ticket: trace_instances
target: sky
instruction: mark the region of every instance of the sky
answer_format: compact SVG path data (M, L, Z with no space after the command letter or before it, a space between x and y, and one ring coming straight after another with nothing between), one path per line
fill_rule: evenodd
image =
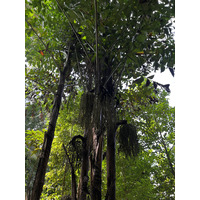
M174 78L168 69L165 70L165 71L161 73L160 71L157 71L154 76L153 81L155 81L162 84L170 84L170 89L171 91L168 98L169 98L169 105L173 107L175 106L175 77L176 79L175 75Z

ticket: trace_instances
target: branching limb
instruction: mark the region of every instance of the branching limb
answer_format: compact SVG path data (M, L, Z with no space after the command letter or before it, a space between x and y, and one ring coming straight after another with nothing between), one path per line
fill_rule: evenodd
M80 135L77 135L73 137L69 143L70 145L70 143L73 144L75 143L76 139L81 139L83 144L86 142L84 137Z
M119 62L117 66L111 73L108 78L105 82L103 86L105 89L106 87L106 85L111 77L112 77L114 73L118 68L120 66L121 62Z
M116 123L117 126L127 124L127 120L121 120Z
M58 6L62 12L65 16L68 21L69 24L71 28L77 39L81 45L85 54L86 55L88 60L90 61L88 62L91 62L88 55L86 50L84 46L77 33L69 19L69 18L62 8L61 7L59 2L57 1L59 0L56 0L56 1L58 5Z

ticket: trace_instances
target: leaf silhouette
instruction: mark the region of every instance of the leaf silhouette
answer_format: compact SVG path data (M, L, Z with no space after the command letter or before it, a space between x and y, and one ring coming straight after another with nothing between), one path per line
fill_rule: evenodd
M174 77L174 69L170 67L169 68L169 69L173 77Z
M165 84L167 85L163 85L163 87L167 92L171 92L169 86L171 85L169 84Z
M154 87L156 90L157 86L157 82L153 82Z
M151 83L149 79L148 78L146 82L146 86L147 88L150 84Z

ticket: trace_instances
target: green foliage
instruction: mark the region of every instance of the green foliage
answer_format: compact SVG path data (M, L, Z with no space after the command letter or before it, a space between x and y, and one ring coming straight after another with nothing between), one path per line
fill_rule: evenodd
M40 130L46 128L46 117L47 113L41 105L40 102L31 102L33 103L28 102L26 103L25 116L26 123L25 126L25 130Z
M174 161L174 108L169 107L166 92L158 89L158 95L153 92L158 83L152 84L152 76L148 77L152 71L169 69L173 76L175 55L172 21L174 14L174 1L163 0L159 1L131 0L105 1L98 1L98 36L99 63L104 67L108 65L111 67L112 78L119 100L119 104L116 108L119 119L126 119L129 125L134 123L134 127L126 126L120 128L117 149L124 149L125 156L121 151L116 161L117 169L117 199L174 199L174 179L173 175ZM56 1L46 0L26 1L25 24L25 43L26 47L25 54L27 64L25 68L26 82L26 181L27 189L31 188L39 154L43 140L45 130L52 105L59 81L60 72L63 68L68 56L68 49L67 45L70 41L72 48L70 55L71 74L67 78L64 90L62 105L57 123L54 140L52 146L51 152L42 199L61 199L62 196L71 194L70 166L62 145L67 146L75 135L83 135L83 130L80 126L87 126L91 116L92 104L94 96L86 92L95 86L95 64L96 54L95 50L96 44L94 33L95 31L94 6L92 1L83 0L79 2L72 0L67 1L59 0L61 7L65 13L61 11ZM104 160L102 165L103 195L106 195L106 161ZM125 155L131 152L134 156L137 151L137 139L142 149L137 158L126 158ZM77 164L76 175L81 175ZM165 85L166 90L170 89ZM135 129L137 129L137 138Z
M127 115L131 118L129 120L130 123L134 121L135 126L137 126L138 139L141 147L141 151L137 157L126 157L120 150L116 159L117 173L116 191L117 199L130 199L134 197L136 199L174 199L174 177L173 177L162 141L164 141L170 156L173 167L174 167L174 140L175 136L174 131L174 108L170 108L166 97L167 93L164 91L154 96L158 99L157 103L151 104L147 98L149 94L153 95L151 90L149 91L144 85L122 94L128 98L124 103L121 109L126 108ZM63 142L67 147L67 145L75 135L83 134L83 131L77 120L79 115L79 106L81 98L81 91L74 100L70 100L68 105L63 105L62 109L59 116L55 134L55 138L52 145L52 149L46 176L42 199L61 199L62 196L71 194L71 177L70 166L62 146ZM28 131L26 139L29 145L37 147L41 145L44 133L40 131ZM102 195L106 196L106 160L104 160L102 164ZM80 174L80 168L78 167L76 172L77 178ZM140 108L138 111L131 112L132 107L133 109ZM117 145L117 149L120 149L120 141ZM161 131L163 140L161 139ZM146 99L143 95L146 94Z
M153 185L150 179L151 170L151 166L153 162L153 158L149 157L149 153L143 153L145 152L141 153L140 153L136 159L130 158L128 159L122 155L118 155L116 163L117 163L117 180L116 184L117 190L116 198L119 199L133 199L131 198L138 199L152 199L155 197L153 191Z
M43 142L45 129L42 130L44 131L42 131L36 130L38 131L31 130L27 130L26 133L26 145L30 148L34 147L32 148L34 148L34 152L32 153L36 153L39 149L40 151L41 145Z
M136 127L130 124L126 124L121 126L118 134L119 150L120 151L124 152L126 156L132 156L130 155L136 156L138 154L139 150L139 146L138 142L137 133Z
M172 30L170 19L173 17L174 2L171 2L167 7L165 2L159 4L152 2L145 6L137 1L132 1L105 2L98 2L98 11L100 14L99 25L99 58L104 57L109 57L110 64L115 72L114 74L117 80L123 70L123 77L130 77L146 76L150 71L159 69L165 70L166 66L173 67L174 63L174 41L171 34ZM94 17L94 9L93 2L87 3L84 1L78 2L68 1L67 4L60 0L59 2L67 17L62 13L55 1L42 1L39 3L26 2L26 20L30 22L33 27L37 27L36 30L46 45L50 42L49 49L53 55L58 66L60 66L61 62L64 58L64 46L66 46L66 40L72 39L73 32L68 22L72 23L75 31L81 35L83 45L86 49L91 60L95 56ZM45 52L43 57L38 51L45 48L31 29L26 23L26 56L28 63L40 69L45 65L45 71L43 75L43 80L47 80L45 78L47 71L54 72L53 75L58 77L58 69L49 53ZM87 57L78 43L75 41L78 54L78 61L74 51L72 54L72 61L74 69L80 78L82 83L86 84L86 75L87 69L80 69L78 62L87 61L82 57ZM141 51L145 52L142 56L136 54ZM121 61L121 66L116 69L115 68ZM42 73L38 71L35 79ZM141 70L143 65L145 65L145 71ZM42 77L37 79L40 81Z
M71 162L73 162L77 177L79 177L80 173L80 161L78 161L76 155L77 151L74 151L73 147L69 145L70 142L74 136L79 135L83 135L83 131L78 122L79 110L79 105L81 96L81 92L76 98L70 101L68 105L63 105L58 119L55 133L55 137L52 146L51 153L48 165L48 171L46 175L46 181L44 186L44 190L42 194L42 199L61 199L62 196L71 194L71 173L70 164L68 159L63 148L63 143L67 148ZM77 181L78 184L78 178Z
M129 117L129 123L134 123L137 128L139 144L140 144L141 150L140 154L135 158L130 157L127 161L121 152L117 159L117 186L121 191L117 193L119 199L129 199L134 196L137 199L174 199L174 195L175 179L174 175L175 159L175 108L170 107L167 98L167 94L165 91L161 91L156 95L152 93L153 88L147 89L145 85L129 90L125 93L127 100L123 102L121 110L125 109L126 113ZM148 94L157 98L158 102L150 103L148 96ZM147 94L146 98L142 95ZM123 112L119 113L123 115ZM138 170L142 170L139 173ZM124 194L123 191L127 191ZM127 116L121 115L125 117Z
M25 144L25 173L25 189L28 197L31 193L31 191L34 179L35 174L37 169L38 159L41 149L42 141L43 143L44 134L45 130L41 131L37 130L37 131L32 130L28 130L26 131Z

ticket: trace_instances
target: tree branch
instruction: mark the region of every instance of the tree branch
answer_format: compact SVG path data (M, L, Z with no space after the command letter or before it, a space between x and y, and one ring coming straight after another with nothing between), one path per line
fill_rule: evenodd
M71 167L72 169L73 167L73 165L71 161L68 153L66 148L64 144L63 143L63 148L65 152L65 154L66 154Z
M96 80L97 94L99 93L100 87L99 89L100 83L100 68L98 60L98 19L97 4L97 0L94 0L95 20L95 34L96 48L95 47L96 55Z
M121 63L120 61L117 66L111 73L108 78L105 82L103 86L105 90L106 86L106 85L111 77L112 77L114 73L120 65Z
M73 144L74 144L75 140L77 139L81 139L83 144L85 143L85 138L84 137L80 135L77 135L73 137L69 143L70 145L70 143Z
M173 167L172 164L169 153L166 146L165 142L161 134L160 132L160 134L161 140L165 150L165 152L167 156L168 162L170 166L171 170L172 175L173 173L174 179L175 177L175 172Z
M89 61L90 62L91 62L88 55L86 50L84 46L77 33L69 19L69 18L62 8L61 7L59 2L57 1L59 0L56 0L56 1L58 5L58 6L62 12L65 16L68 21L69 24L71 28L77 39L81 45L85 54L87 57Z

